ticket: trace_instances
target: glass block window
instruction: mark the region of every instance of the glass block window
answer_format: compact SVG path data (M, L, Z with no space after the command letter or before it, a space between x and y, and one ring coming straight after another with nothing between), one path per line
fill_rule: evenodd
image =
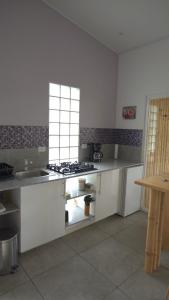
M150 155L155 152L156 138L157 133L157 129L158 111L158 106L155 105L150 102L149 108L148 121L149 121L147 133L147 151L149 155Z
M65 161L78 161L79 151L79 124L80 102L80 89L78 88L62 85L51 83L49 83L49 163L59 163Z

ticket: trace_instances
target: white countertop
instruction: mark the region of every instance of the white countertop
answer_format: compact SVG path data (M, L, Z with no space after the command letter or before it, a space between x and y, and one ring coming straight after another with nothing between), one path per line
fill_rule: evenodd
M97 169L97 170L69 175L64 175L53 172L48 170L49 173L50 171L50 175L38 177L34 177L21 179L16 179L15 177L11 179L6 179L0 180L0 191L2 191L16 189L26 186L37 184L54 181L59 180L61 180L69 178L83 176L88 174L92 174L100 172L104 172L110 170L126 168L141 165L144 163L138 163L128 162L120 160L108 160L100 163L96 163L94 164Z

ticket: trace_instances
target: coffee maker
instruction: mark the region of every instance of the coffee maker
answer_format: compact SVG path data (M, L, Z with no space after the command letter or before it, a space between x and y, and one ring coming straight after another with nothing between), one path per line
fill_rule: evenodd
M89 144L90 148L90 161L95 162L101 162L101 161L103 157L103 153L101 151L101 144L99 143L91 143Z

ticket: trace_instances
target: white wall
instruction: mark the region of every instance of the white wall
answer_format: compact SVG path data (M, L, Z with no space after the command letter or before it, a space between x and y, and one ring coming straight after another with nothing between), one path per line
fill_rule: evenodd
M40 0L1 0L0 3L0 125L48 125L48 83L52 82L79 87L81 90L81 106L80 125L86 127L114 127L115 123L115 112L117 69L117 55L108 49L50 8Z
M118 86L117 99L116 122L116 128L129 128L144 129L144 122L146 106L146 96L161 96L169 96L169 39L167 39L126 53L119 56ZM131 105L137 105L137 115L136 120L122 120L122 107Z

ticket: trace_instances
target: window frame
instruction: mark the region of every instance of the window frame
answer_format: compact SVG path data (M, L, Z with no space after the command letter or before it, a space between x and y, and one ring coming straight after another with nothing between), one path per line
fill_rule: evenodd
M72 86L68 86L60 84L49 82L49 118L48 122L49 126L49 147L48 154L49 152L49 157L48 159L49 163L59 163L65 161L79 161L79 156L80 134L80 88ZM68 146L61 146L61 137L68 137L69 141L68 142ZM60 103L55 106L58 108L51 108L50 102L52 97L53 102L55 98L60 101L58 102ZM63 100L63 104L65 100L69 100L69 109L61 109L62 105L62 98ZM52 140L52 137L58 138L58 145L52 146L50 146L50 140ZM55 134L54 132L50 133L51 129L50 128L50 124L52 128L55 124L58 124L58 133ZM54 150L52 149L57 149L58 153L58 157L54 158L54 155L51 159L50 151L50 150ZM61 127L64 127L64 125L68 125L68 129L69 133L65 134L61 133ZM50 119L51 114L51 111L59 112L58 113L57 119ZM71 134L71 125L76 125L77 127L77 134ZM62 94L62 90L66 89L64 90L69 89L69 97L63 97ZM76 111L71 109L71 104L75 105L75 101L79 102L78 103L78 107ZM67 115L68 121L63 119L61 122L62 112L68 113ZM73 154L71 157L70 155L71 151L73 148L77 150L77 154L73 159ZM76 139L76 137L78 141L75 145L71 145L71 137ZM57 91L58 91L58 95L53 95L54 92L51 95L51 88L54 91L54 84ZM75 89L76 91L79 99L75 99L72 97L73 89L75 93ZM71 122L71 120L72 116L76 113L77 115L77 121L73 122ZM63 151L64 149L66 153L67 148L68 150L68 157L64 157L63 155Z

